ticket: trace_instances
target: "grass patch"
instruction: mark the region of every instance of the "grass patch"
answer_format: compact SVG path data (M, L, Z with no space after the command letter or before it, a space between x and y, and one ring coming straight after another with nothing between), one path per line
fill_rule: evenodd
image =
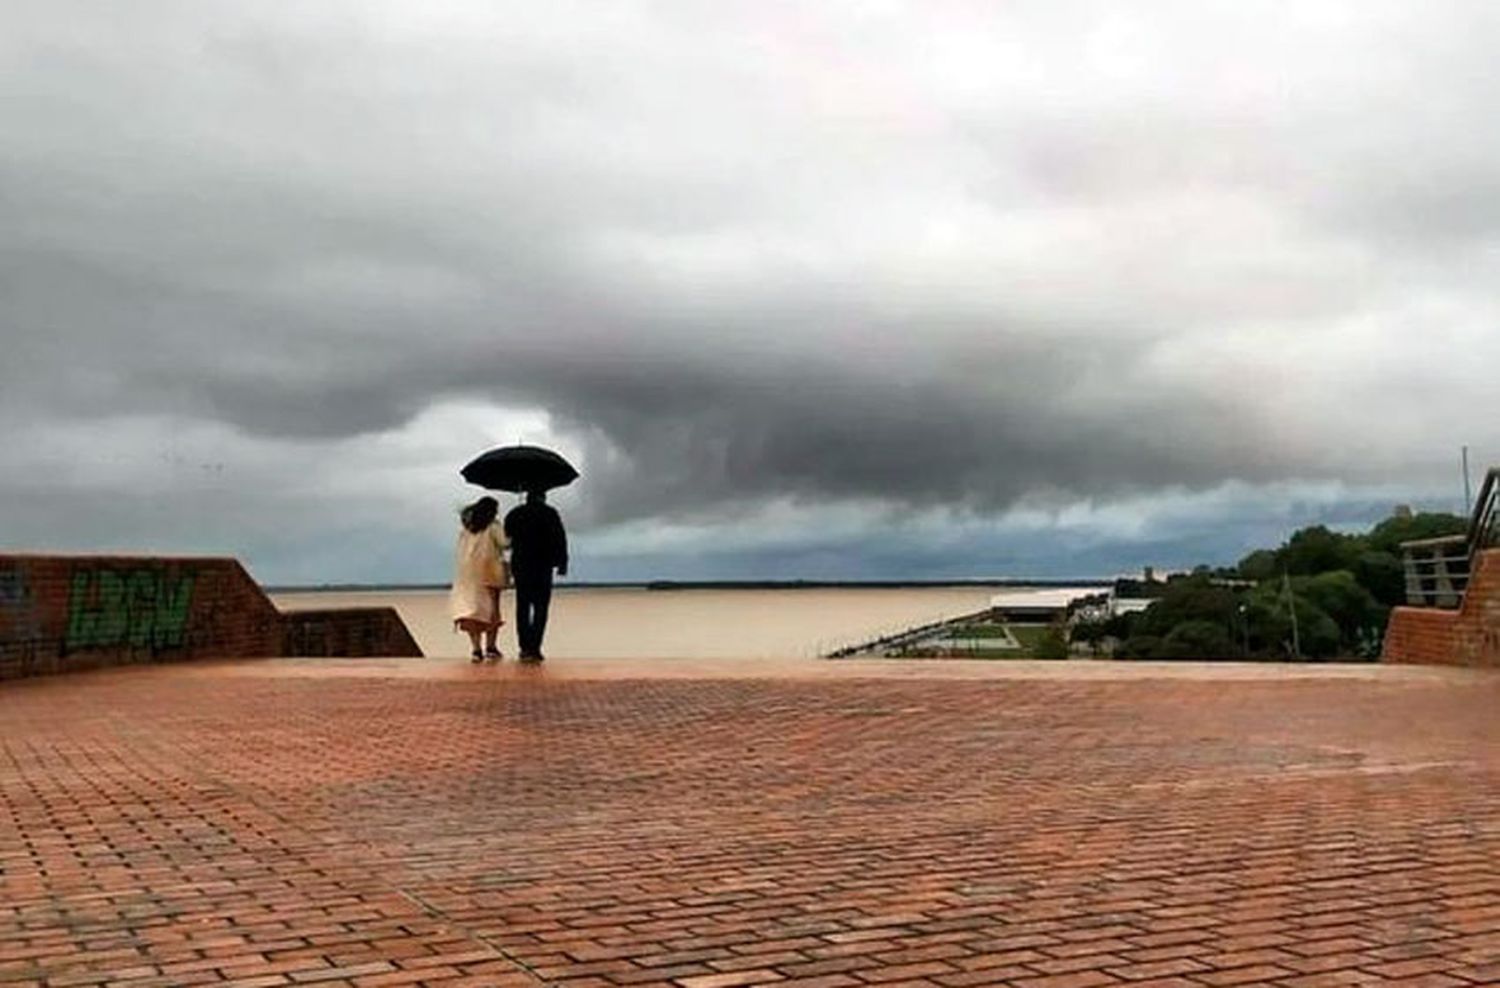
M986 647L982 644L975 648L940 652L936 648L917 645L903 652L906 657L940 657L970 659L1018 660L1038 658L1037 650L1050 629L1045 625L1025 625L1009 624L1008 630L1020 644L1019 648ZM1007 626L993 623L976 623L946 628L942 637L980 641L1005 638Z
M1029 655L1039 646L1042 640L1047 635L1049 628L1044 625L1011 625L1010 630L1021 645L1020 651Z
M973 639L1006 638L1006 626L1001 624L987 623L976 623L954 626L945 632L946 636L957 639Z

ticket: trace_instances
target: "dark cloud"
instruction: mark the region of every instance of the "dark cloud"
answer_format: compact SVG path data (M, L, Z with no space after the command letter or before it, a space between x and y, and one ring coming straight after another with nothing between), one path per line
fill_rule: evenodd
M640 520L753 518L768 505L875 505L915 514L958 510L997 520L1029 503L1125 503L1155 491L1302 482L1421 493L1460 441L1500 450L1500 430L1479 415L1497 356L1500 143L1489 124L1500 19L1487 4L1326 4L1273 19L1236 3L1175 3L1144 19L1095 3L792 9L595 8L337 4L296 11L199 2L124 9L39 0L0 13L0 66L9 81L0 151L0 407L12 434L0 491L42 541L63 541L71 512L143 496L146 472L19 480L58 436L120 422L120 462L151 463L185 431L213 429L214 458L246 483L215 493L267 559L291 558L273 529L289 513L326 520L338 509L314 489L286 504L270 493L292 473L320 477L311 449L359 470L364 449L424 462L413 450L449 448L429 412L466 404L545 418L545 434L584 459L588 480L571 505L581 525L606 533ZM147 510L111 517L111 529L153 530Z

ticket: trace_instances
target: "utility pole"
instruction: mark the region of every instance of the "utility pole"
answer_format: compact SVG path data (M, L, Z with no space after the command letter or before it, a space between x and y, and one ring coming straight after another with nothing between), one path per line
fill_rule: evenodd
M1297 616L1295 610L1295 600L1287 571L1284 569L1283 574L1284 588L1289 610L1292 631L1294 660L1300 660L1300 637Z
M1464 490L1464 517L1470 516L1472 512L1472 502L1469 463L1469 448L1466 443L1462 448L1462 463Z

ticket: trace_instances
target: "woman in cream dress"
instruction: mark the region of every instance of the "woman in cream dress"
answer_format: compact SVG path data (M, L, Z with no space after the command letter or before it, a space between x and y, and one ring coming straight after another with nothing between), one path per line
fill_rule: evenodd
M508 572L504 557L506 542L502 529L497 523L498 503L494 497L485 496L460 511L461 524L456 547L455 572L450 597L450 612L456 628L467 633L471 641L473 662L501 660L496 640L503 619L500 607L500 594L508 582Z

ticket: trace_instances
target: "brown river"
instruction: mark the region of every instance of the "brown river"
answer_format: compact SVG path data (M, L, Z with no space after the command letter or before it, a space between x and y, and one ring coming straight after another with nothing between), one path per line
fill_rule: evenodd
M544 650L553 657L700 659L727 658L808 658L913 627L982 610L996 590L980 587L931 588L732 589L648 590L641 588L560 588L554 595ZM466 656L467 637L452 630L447 611L447 593L440 591L279 592L272 597L284 609L392 605L398 610L427 656ZM507 623L499 640L503 653L514 657L513 598L508 591L503 600Z

